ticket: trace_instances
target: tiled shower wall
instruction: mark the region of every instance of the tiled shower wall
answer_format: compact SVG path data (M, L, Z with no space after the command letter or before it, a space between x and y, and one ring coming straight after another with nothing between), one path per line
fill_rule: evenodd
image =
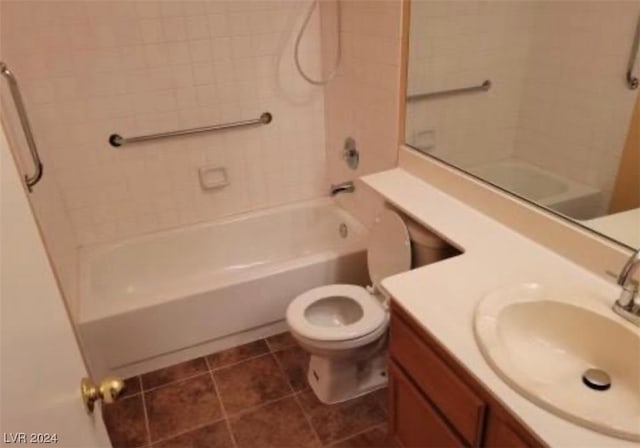
M401 2L396 0L359 1L354 0L342 0L342 60L336 77L325 89L326 154L330 180L335 183L350 180L356 180L356 191L352 194L340 194L337 199L339 203L357 217L366 225L371 226L375 215L383 203L382 198L357 180L359 176L395 167L397 163L397 152L400 129L398 121L399 109L401 30ZM322 0L321 5L323 62L325 75L333 68L336 48L336 2L332 0ZM350 170L342 158L343 141L349 136L355 139L360 155L360 164L357 170Z
M322 89L306 85L293 69L292 46L305 4L295 1L139 1L51 1L3 2L2 27L2 54L19 78L46 169L39 195L49 195L57 183L61 196L52 214L62 207L70 219L77 244L81 245L123 238L254 209L326 195L324 138L324 101ZM106 141L113 131L127 136L214 124L258 117L264 110L273 113L274 121L267 126L111 148ZM301 44L302 63L311 71L320 71L320 24L316 13ZM198 178L199 167L218 164L227 168L230 186L216 191L202 191Z
M490 91L458 95L450 95L413 102L408 104L406 140L409 144L460 166L468 166L509 157L514 152L519 109L528 53L533 3L527 2L478 1L415 1L411 3L411 28L408 94L419 94L479 85L486 80L493 82Z
M611 193L637 92L629 90L624 83L624 74L640 9L639 2L623 1L561 2L522 1L412 1L411 6L411 55L409 67L409 93L419 93L477 85L487 78L493 82L491 91L425 100L410 104L408 109L406 142L463 167L508 158L516 158L602 190L605 208Z
M635 29L640 11L640 3L636 1L596 1L592 2L542 2L536 6L532 32L532 41L526 68L526 76L519 119L515 156L579 182L594 186L603 191L603 214L609 201L625 141L637 92L626 87L624 76Z

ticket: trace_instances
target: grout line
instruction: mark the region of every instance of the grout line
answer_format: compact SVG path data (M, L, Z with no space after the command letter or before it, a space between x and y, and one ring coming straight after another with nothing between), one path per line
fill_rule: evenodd
M354 433L345 437L332 441L329 445L325 445L326 447L330 447L334 445L348 440L352 438L370 431L379 427L383 427L387 423L378 423L376 424L368 427L360 431Z
M319 444L319 446L324 446L318 432L315 427L312 423L311 418L304 409L304 408L301 403L299 397L300 393L299 395L298 393L294 395L294 399L300 410L300 411L307 422L313 433L316 439Z
M283 366L278 357L272 352L270 353L276 364L281 373L285 379L288 386L292 393L296 392L293 387L289 378L289 376Z
M311 429L318 442L322 445L321 441L309 418L304 410L297 397L303 391L298 391L294 390L288 375L275 353L289 349L296 346L295 343L289 346L281 347L276 350L263 338L268 350L265 352L236 362L213 368L211 366L208 359L209 355L198 357L204 360L207 370L203 371L184 377L147 389L144 388L142 378L146 373L136 375L141 390L122 399L132 398L140 395L142 401L146 433L147 446L154 446L164 441L169 440L218 422L224 420L230 435L234 447L237 447L237 442L231 426L229 417L238 417L285 399L293 397ZM196 378L209 374L213 384L216 395L221 407L223 417L218 420L214 420L206 423L152 442L151 437L149 419L146 401L146 394L153 392L160 389ZM274 360L285 380L291 392L278 398L266 401L254 406L240 410L231 414L228 413L222 401L218 386L213 374L217 371L236 366L245 362L259 358L270 355Z
M210 421L205 423L195 426L186 430L175 433L170 436L159 439L153 442L150 446L155 446L163 442L176 438L194 431L196 431L206 427L224 421L221 419Z
M209 374L212 381L215 393L221 408L222 414L233 446L237 448L237 442L230 423L226 409L221 396L220 391L211 369L207 358L205 358L206 365L209 369Z
M298 396L300 391L295 391L291 382L289 376L277 356L273 352L272 355L276 362L281 372L285 377L290 388L293 393L293 398L311 430L316 440L319 444L319 446L323 446L323 444L316 429L313 425L311 421L310 416L308 416L299 400Z
M263 338L267 346L271 352L275 352L284 350L295 346L296 344L295 342L290 345L287 345L278 349L276 349L269 343L268 338L273 338L273 337L281 335L287 333L291 333L288 331L285 332L270 336L267 338Z
M125 381L128 381L134 378L138 380L139 391L124 396L120 396L120 399L125 399L139 395L143 393L143 391L141 379L139 375L136 375L136 376L125 379Z
M244 362L258 358L271 353L268 351L263 353L229 364L217 367L211 367L206 356L200 358L203 358L207 367L207 370L200 371L191 375L175 379L157 386L152 387L148 389L144 389L142 380L142 376L154 371L145 373L138 375L140 382L141 392L137 393L149 392L183 381L197 377L205 374L209 372L216 371L229 367L235 366ZM183 363L179 363L178 365Z
M234 413L228 414L229 417L234 418L243 416L249 413L260 409L267 406L275 403L284 399L293 397L296 393L290 393L274 399L266 401L252 407L246 408L238 411Z
M195 378L209 373L208 369L194 374L176 379L148 389L143 390L143 393L147 393L155 391L162 388Z
M145 424L147 443L150 447L151 443L151 438L150 427L147 408L145 395L141 387L141 391L140 395L141 395Z
M216 388L215 382L211 376L214 388L216 392L216 397L219 401L221 405L222 413L223 414L221 418L212 420L179 432L172 434L168 437L161 438L152 442L150 446L154 446L162 442L176 438L183 435L206 427L222 421L226 420L224 410ZM211 375L211 372L208 371L196 376L203 376L207 374ZM154 389L154 390L163 387L161 386ZM233 436L231 436L232 440L233 442Z
M209 367L209 370L213 372L214 371L218 371L227 368L231 367L236 366L244 362L256 359L262 356L264 356L273 353L270 351L266 351L266 352L258 354L258 355L248 357L239 361L215 367ZM207 360L207 364L208 366L208 362Z

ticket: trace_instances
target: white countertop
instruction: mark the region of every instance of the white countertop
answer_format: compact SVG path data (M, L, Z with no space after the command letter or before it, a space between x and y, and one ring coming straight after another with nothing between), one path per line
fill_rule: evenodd
M640 208L637 208L589 220L582 221L583 224L599 232L609 236L631 247L636 248L640 247Z
M554 288L582 291L612 304L620 291L613 282L605 281L430 185L400 169L396 169L366 176L362 180L393 204L465 252L462 255L387 278L382 282L385 288L401 306L433 335L487 388L491 391L549 445L560 447L638 447L640 444L603 435L582 427L556 416L532 403L509 387L488 365L476 344L473 328L473 317L476 304L490 291L507 285L535 281Z

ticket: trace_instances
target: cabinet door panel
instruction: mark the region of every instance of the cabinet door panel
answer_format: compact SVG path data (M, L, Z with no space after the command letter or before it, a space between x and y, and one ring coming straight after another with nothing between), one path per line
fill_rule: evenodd
M479 445L485 409L485 404L431 348L418 337L409 326L396 316L392 316L390 338L390 356L403 367L429 398L441 411L469 445Z
M396 439L406 448L437 448L460 447L464 445L432 406L419 391L394 363L390 362L389 370L390 376L391 404L391 424L390 428Z
M494 415L490 415L485 431L485 440L484 445L488 448L528 448L530 445L523 440L518 433L514 430L504 421Z

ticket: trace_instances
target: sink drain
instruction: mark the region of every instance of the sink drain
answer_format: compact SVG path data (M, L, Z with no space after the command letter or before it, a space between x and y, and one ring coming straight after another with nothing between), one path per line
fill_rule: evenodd
M600 369L593 369L593 368L585 371L582 376L582 380L585 385L590 388L595 390L602 391L608 390L611 386L611 379L609 375L604 371Z

